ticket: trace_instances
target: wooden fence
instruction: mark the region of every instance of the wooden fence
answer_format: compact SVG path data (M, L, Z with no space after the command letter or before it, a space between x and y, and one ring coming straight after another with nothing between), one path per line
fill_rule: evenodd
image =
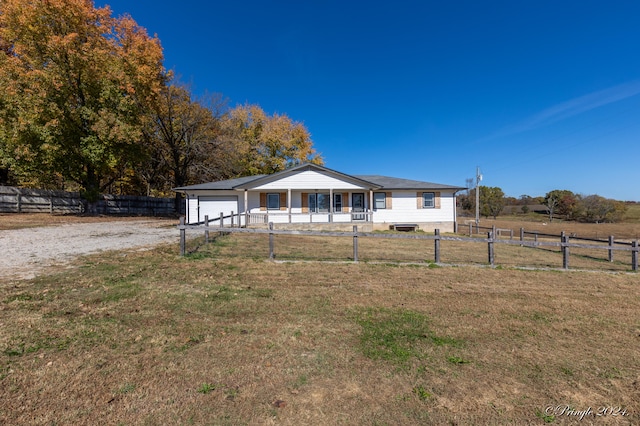
M85 203L78 192L57 191L0 186L0 213L29 213L74 214L84 213ZM174 198L162 198L138 196L114 195L101 195L95 206L95 213L107 215L158 216L169 216L176 215Z
M183 257L186 252L186 230L193 230L204 233L205 243L209 242L209 232L269 234L269 259L275 258L275 235L293 235L335 237L351 237L353 241L353 261L358 263L358 239L363 238L433 240L434 248L434 263L441 263L441 241L452 241L487 244L487 263L495 267L495 246L501 244L537 248L544 247L559 248L562 254L562 269L569 269L570 250L573 248L603 250L609 250L609 260L613 262L613 253L617 251L630 253L631 270L638 271L638 254L640 250L638 240L627 243L614 243L613 239L608 240L608 244L590 244L572 243L569 236L563 233L559 241L541 240L526 240L521 232L521 240L498 238L495 231L488 231L486 238L453 236L443 235L436 229L433 235L422 233L399 234L385 233L359 232L357 226L353 226L353 232L302 231L298 230L273 230L273 223L269 223L269 229L259 229L235 227L226 227L203 225L185 225L183 216L178 227L180 231L180 253Z
M538 242L540 238L547 239L559 239L561 243L566 239L567 243L569 240L578 241L582 241L606 244L608 252L608 260L613 263L615 245L631 247L634 243L631 241L622 241L616 240L614 236L610 236L606 239L586 237L581 237L575 234L567 235L564 231L560 234L555 234L543 233L539 231L528 231L523 228L519 228L519 241L524 241L528 238L532 238L534 242ZM480 227L476 225L469 224L469 235L473 236L473 228L479 234L480 230L482 229L488 232L492 232L497 238L508 236L510 240L514 240L514 233L513 229L500 229L495 226L491 227ZM574 244L575 247L582 248L592 248L592 246ZM598 248L603 249L602 244Z

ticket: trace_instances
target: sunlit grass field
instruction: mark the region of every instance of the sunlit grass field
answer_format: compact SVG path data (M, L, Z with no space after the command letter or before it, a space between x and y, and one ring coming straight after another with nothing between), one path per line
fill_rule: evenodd
M188 256L180 257L177 243L144 252L110 252L81 259L73 267L28 281L0 281L0 424L395 424L576 424L576 416L557 406L578 410L616 408L587 418L585 424L638 424L640 412L640 287L638 277L623 261L616 272L608 261L583 259L607 266L604 271L521 269L513 267L525 261L560 269L559 252L508 246L496 247L497 268L486 267L486 245L479 242L477 252L455 242L442 242L443 267L433 263L433 241L360 239L360 263L350 262L352 239L276 236L276 261L269 261L266 236L225 234L205 246L200 236L191 235Z

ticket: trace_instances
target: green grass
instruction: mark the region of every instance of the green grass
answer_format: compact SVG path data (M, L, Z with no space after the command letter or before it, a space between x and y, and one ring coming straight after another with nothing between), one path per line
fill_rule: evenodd
M447 336L441 337L436 335L430 330L428 317L419 312L408 310L392 310L380 308L368 308L355 313L355 321L362 329L360 337L360 347L364 355L375 360L381 359L403 367L412 359L419 361L429 357L432 347L447 345L459 347L463 345L462 341Z

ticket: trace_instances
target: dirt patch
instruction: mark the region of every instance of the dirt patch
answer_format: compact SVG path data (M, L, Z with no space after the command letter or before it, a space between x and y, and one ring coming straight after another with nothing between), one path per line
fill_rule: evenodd
M65 265L79 256L107 250L116 250L147 247L166 242L177 242L179 233L172 221L157 219L130 219L120 220L110 219L104 220L75 218L70 222L69 218L56 225L27 227L0 231L0 251L3 255L0 259L0 277L30 279L40 274L50 267Z

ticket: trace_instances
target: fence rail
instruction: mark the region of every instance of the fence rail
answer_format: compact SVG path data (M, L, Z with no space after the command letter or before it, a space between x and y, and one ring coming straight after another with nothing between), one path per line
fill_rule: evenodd
M502 229L494 227L488 227L480 226L473 223L467 223L464 225L458 225L458 233L465 234L471 236L475 234L481 234L481 230L486 232L493 231L499 236L506 233L510 235L511 239L515 236L513 229L509 228ZM548 238L560 238L562 235L546 233L535 230L528 231L523 228L520 228L521 240L525 236L532 236L535 238L539 237ZM606 243L610 240L594 237L584 237L573 233L569 236L575 240L598 242ZM629 241L615 241L616 244L626 245L630 246L632 243ZM609 238L613 238L610 235ZM467 232L462 232L467 230Z
M491 266L495 266L495 244L514 245L525 247L537 248L544 247L559 248L562 254L562 269L569 269L569 255L572 248L603 250L609 250L609 260L613 262L613 251L628 252L631 256L631 267L632 271L638 271L638 254L640 250L638 240L634 240L630 245L615 245L613 239L606 241L607 245L599 244L592 244L572 243L569 236L563 233L559 241L539 240L527 240L501 239L492 231L488 232L486 237L468 237L443 235L436 229L433 235L424 233L400 234L365 232L359 232L357 226L353 226L353 231L317 231L274 229L273 223L269 223L268 229L238 228L203 225L185 225L183 216L178 227L180 231L180 253L183 257L186 253L186 230L205 232L205 243L208 243L210 232L231 233L269 234L269 258L275 258L275 247L274 236L279 235L290 235L336 237L351 237L353 241L353 261L358 262L358 238L430 240L434 241L434 263L440 263L442 249L440 244L444 241L454 241L466 243L487 243L487 261Z
M0 186L0 213L25 213L76 214L84 212L84 201L78 192L57 191ZM104 194L95 205L95 213L109 215L134 215L157 216L170 216L176 214L174 198L163 198L139 196L115 195Z

